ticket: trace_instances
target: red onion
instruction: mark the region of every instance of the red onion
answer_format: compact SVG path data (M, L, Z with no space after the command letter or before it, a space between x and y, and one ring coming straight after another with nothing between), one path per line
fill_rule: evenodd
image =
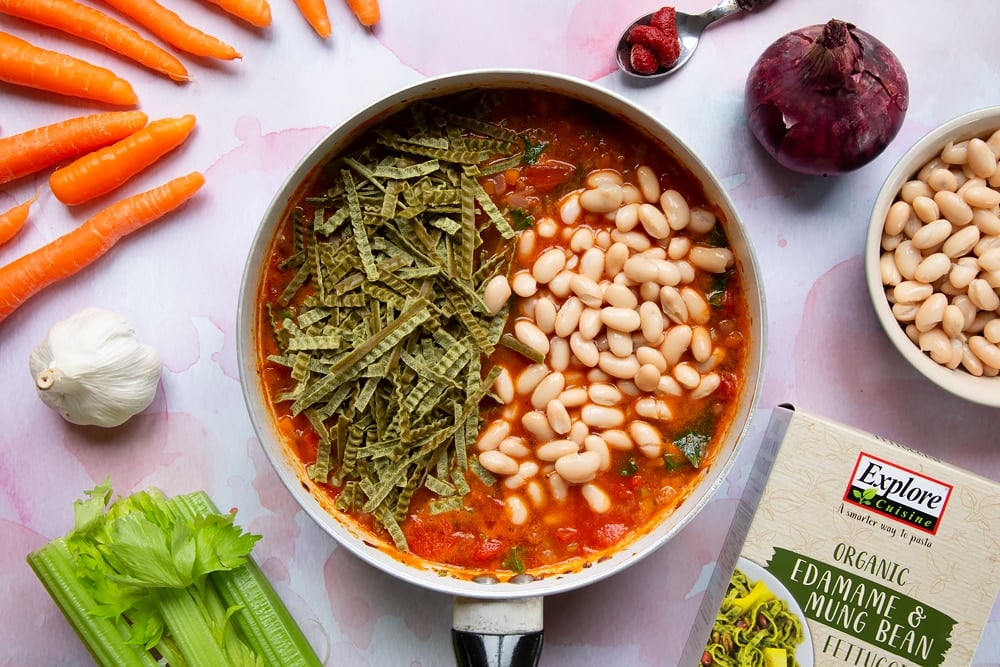
M908 84L905 72L895 55L879 40L849 23L833 19L824 25L814 25L786 34L767 48L751 69L745 89L745 110L750 128L756 138L779 163L790 169L809 174L825 175L846 172L863 166L880 154L898 133L908 106Z

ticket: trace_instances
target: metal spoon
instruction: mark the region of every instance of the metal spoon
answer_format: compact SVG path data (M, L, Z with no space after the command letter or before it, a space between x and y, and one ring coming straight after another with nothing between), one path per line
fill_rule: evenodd
M689 14L676 11L676 28L681 47L679 57L670 67L661 69L651 74L642 74L633 70L630 64L630 55L631 45L628 41L628 36L633 27L640 24L648 24L653 15L652 13L639 18L626 28L619 39L616 54L617 65L622 72L638 79L649 80L662 78L674 72L686 63L693 54L698 44L702 32L711 24L739 12L752 10L772 0L720 0L717 5L700 14Z

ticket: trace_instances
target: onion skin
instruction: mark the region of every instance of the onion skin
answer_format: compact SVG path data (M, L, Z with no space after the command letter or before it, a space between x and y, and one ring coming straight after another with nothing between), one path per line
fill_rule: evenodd
M786 34L768 47L751 68L745 90L745 111L750 129L762 146L784 167L812 175L832 175L850 171L865 165L879 155L897 134L902 125L908 105L909 90L906 74L894 53L880 41L849 23L833 19L823 25L814 25Z

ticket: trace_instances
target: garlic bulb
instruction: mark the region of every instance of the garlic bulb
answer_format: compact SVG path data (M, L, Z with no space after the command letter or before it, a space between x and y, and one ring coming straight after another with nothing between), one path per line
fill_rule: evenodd
M162 367L159 357L154 349L137 341L132 326L120 315L98 308L87 308L64 320L53 325L42 342L32 352L29 359L29 367L35 382L37 393L43 402L73 424L113 427L120 425L149 406L155 395Z

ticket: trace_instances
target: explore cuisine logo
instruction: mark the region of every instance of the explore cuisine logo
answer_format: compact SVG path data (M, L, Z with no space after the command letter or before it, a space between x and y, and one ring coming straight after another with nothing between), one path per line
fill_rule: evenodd
M845 501L908 525L932 535L936 534L939 524L953 487L921 474L861 452L844 496Z

